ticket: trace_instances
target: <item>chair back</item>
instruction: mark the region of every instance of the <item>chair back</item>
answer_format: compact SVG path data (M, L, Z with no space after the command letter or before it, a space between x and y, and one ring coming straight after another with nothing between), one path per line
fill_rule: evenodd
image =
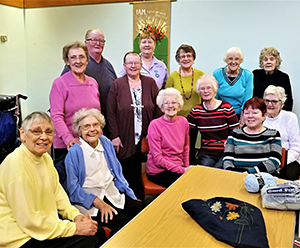
M282 147L282 151L281 162L279 169L279 170L283 168L285 166L286 156L286 149Z

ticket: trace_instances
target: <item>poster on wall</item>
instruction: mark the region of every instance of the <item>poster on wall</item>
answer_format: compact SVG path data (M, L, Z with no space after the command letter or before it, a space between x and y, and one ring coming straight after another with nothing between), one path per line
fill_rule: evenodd
M152 32L156 39L156 46L154 52L154 56L158 59L163 61L168 68L169 58L169 41L170 19L170 0L154 2L137 2L133 3L133 50L140 53L139 42L139 38L142 32Z

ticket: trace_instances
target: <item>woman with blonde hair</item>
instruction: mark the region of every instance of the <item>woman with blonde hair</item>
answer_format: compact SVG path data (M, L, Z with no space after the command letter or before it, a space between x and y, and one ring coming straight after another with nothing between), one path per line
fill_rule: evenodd
M287 95L287 98L283 107L283 109L288 111L292 111L293 107L293 101L292 90L289 75L279 70L282 60L279 52L276 48L271 46L272 47L266 47L261 50L259 58L259 65L261 69L257 69L253 70L254 78L254 86L253 95L263 99L264 92L266 88L270 85L279 86L284 88Z
M151 77L155 80L158 88L159 89L163 88L167 80L169 75L168 70L164 62L159 60L154 56L154 52L156 45L156 39L154 35L150 32L142 32L139 38L139 47L141 51L140 55L142 60L142 67L140 73L143 75ZM124 67L123 67L118 76L120 77L124 75L125 75L126 71Z

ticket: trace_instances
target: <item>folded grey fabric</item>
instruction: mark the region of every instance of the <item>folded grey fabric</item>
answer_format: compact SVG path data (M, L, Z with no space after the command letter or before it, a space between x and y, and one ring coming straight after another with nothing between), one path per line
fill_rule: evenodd
M232 198L217 197L206 200L196 199L192 199L182 203L183 209L204 229L218 240L226 243L234 247L245 248L267 248L269 247L264 220L260 209L248 203Z
M263 207L271 209L288 210L300 210L300 181L298 180L296 181L292 181L280 184L272 185L266 185L262 188L261 192L262 200Z

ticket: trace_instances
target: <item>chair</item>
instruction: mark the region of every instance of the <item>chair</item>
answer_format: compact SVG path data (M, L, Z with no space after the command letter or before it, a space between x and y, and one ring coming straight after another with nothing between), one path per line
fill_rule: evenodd
M278 170L279 171L283 168L286 162L286 149L282 147L282 151L281 162L280 166Z
M156 184L148 180L146 172L146 163L142 163L142 181L144 188L144 194L147 195L157 195L163 192L166 188ZM149 152L149 146L146 137L144 137L141 142L141 152L144 154Z

